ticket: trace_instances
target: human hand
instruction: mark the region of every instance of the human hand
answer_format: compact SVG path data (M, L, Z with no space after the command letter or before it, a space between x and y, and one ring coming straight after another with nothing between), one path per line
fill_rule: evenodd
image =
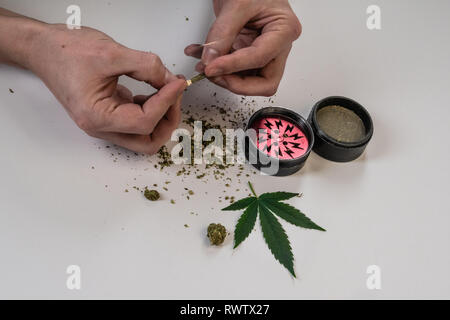
M151 53L132 50L121 45L102 32L89 28L69 30L65 25L46 25L45 30L35 37L30 47L33 54L29 56L26 66L43 80L47 86L64 107L78 126L91 136L107 140L115 144L137 152L155 154L178 126L181 118L181 100L186 84L185 80L179 79L166 69L157 55ZM154 96L133 96L129 89L117 84L120 75L126 75L140 81L144 81L159 90Z
M204 72L211 81L237 94L271 96L275 94L283 75L286 63L292 44L301 34L301 24L289 4L287 0L214 0L214 10L217 18L210 30L205 45L193 44L185 48L185 54L202 60L196 66L197 71Z

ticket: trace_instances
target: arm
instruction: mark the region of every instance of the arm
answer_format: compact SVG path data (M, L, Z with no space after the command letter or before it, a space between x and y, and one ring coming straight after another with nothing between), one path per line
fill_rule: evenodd
M30 19L2 8L0 8L0 30L3 30L0 33L0 63L4 63L11 64L25 68L27 67L28 56L31 50L30 45L36 37L44 28L44 24L35 20Z
M181 115L181 101L186 82L176 77L165 68L158 56L151 53L132 50L121 45L102 32L89 28L70 30L64 25L52 25L30 19L0 8L0 63L7 63L25 68L36 74L48 87L78 126L91 136L107 140L120 146L139 152L154 154L169 139L172 131L178 127ZM160 91L151 97L145 96L133 97L131 92L125 87L118 85L118 78L123 74L140 81L144 81Z
M298 19L289 4L288 0L213 0L216 19L210 30L204 45L193 44L184 49L187 55L201 59L196 68L199 72L204 72L211 81L237 94L271 96L276 92L284 72L285 65L293 43L300 35L302 28Z

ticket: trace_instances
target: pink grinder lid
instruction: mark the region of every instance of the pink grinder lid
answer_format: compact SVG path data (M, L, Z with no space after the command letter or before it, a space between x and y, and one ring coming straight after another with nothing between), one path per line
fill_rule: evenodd
M258 119L253 123L252 128L256 130L257 138L256 144L258 149L267 155L272 157L276 157L281 160L295 159L304 155L308 151L309 142L304 133L296 124L282 117L271 116Z

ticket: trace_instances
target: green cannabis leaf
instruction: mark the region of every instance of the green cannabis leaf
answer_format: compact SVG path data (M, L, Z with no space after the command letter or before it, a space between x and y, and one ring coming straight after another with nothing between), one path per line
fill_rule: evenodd
M281 192L265 193L259 196L256 195L252 184L248 182L250 189L254 196L242 199L221 210L228 211L245 210L239 219L234 232L234 248L238 247L249 235L254 228L258 214L263 234L265 241L275 258L296 278L293 263L294 259L288 237L277 218L278 217L296 226L308 229L313 229L321 231L327 231L312 221L304 214L294 207L281 201L290 199L298 195L298 193Z

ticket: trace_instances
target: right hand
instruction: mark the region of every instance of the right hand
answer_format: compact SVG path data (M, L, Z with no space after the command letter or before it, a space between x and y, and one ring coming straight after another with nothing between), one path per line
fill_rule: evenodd
M186 55L201 59L196 68L197 72L204 72L210 81L237 94L255 96L271 96L276 93L284 72L287 59L292 47L292 43L300 36L302 28L300 22L289 4L288 0L214 0L214 10L217 18L210 29L204 45L192 44L185 49Z
M115 144L137 152L155 154L178 126L181 118L181 102L186 83L184 79L179 79L166 69L158 56L152 53L137 51L124 47L102 32L89 28L69 30L65 25L45 25L45 32L40 33L33 41L28 60L27 67L41 78L67 111L76 124L90 136L107 140ZM129 89L117 84L120 75L126 75L140 81L144 81L159 90L154 96L133 96Z

